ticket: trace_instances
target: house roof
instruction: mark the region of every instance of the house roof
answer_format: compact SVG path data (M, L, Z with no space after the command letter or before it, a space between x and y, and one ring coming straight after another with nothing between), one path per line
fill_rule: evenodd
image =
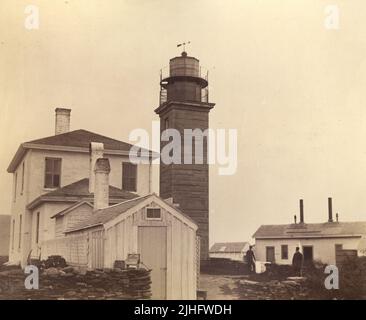
M305 238L318 238L341 237L358 237L366 235L366 222L328 222L326 223L298 224L270 225L264 225L260 226L253 236L253 238L260 239L285 239L292 238L296 239Z
M43 202L62 201L68 201L75 202L85 200L93 201L94 195L89 192L89 181L88 177L65 186L42 195L37 198L27 205L27 209L33 209ZM139 197L136 194L117 188L113 186L109 186L109 195L110 201L114 203Z
M247 242L226 242L224 243L214 243L210 250L210 253L216 253L220 252L231 253L238 253L242 252L245 248L249 246L249 243Z
M76 147L89 148L89 142L95 142L104 143L104 149L129 151L132 146L131 144L127 143L82 129L80 129L61 134L55 135L44 138L33 140L26 143L32 144L51 145L65 146Z
M132 145L128 143L104 136L96 133L81 129L61 134L47 137L26 142L20 145L7 170L9 172L14 172L22 158L29 149L61 150L84 152L89 152L89 144L92 142L104 143L104 149L106 154L121 154L128 155ZM154 152L143 149L149 152L149 156L154 157L158 155Z
M72 232L93 227L103 225L116 218L120 215L126 212L130 209L138 205L143 202L147 199L151 197L155 197L155 200L161 201L164 205L169 207L173 210L177 212L185 218L192 226L197 224L187 215L173 205L165 201L159 197L154 193L141 197L125 201L118 204L101 209L98 210L93 213L93 216L88 219L77 224L74 228L67 231L68 232Z

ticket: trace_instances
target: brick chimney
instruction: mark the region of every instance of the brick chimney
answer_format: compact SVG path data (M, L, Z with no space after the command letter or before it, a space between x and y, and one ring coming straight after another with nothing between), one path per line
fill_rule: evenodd
M109 205L109 182L110 164L108 158L100 158L96 160L95 169L95 181L94 204L94 209L96 210L110 206Z
M89 191L90 193L94 193L95 183L95 175L94 171L96 162L98 158L103 158L104 154L104 144L102 143L95 142L91 142L89 146L90 161L89 168Z
M70 131L70 127L71 109L61 108L56 108L55 111L55 135L66 133Z
M304 222L304 208L303 199L300 199L300 223L303 224Z
M328 199L328 222L333 222L332 204L332 199L330 196Z

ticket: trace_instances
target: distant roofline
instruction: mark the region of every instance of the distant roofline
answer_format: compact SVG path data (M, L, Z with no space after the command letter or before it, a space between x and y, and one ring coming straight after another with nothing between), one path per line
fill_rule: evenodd
M366 224L366 221L336 221L334 222L305 223L289 224L279 224L261 225L252 236L252 238L257 239L313 239L336 238L358 238L366 236L362 233L347 234L349 233L327 234L319 234L322 230L313 230L307 231L306 228L308 226L315 226L320 227L324 226L331 227L341 226L343 224ZM278 226L287 227L289 232L288 235L256 235L262 227L268 227L280 227ZM294 230L292 233L291 230Z
M209 252L210 253L241 253L243 249L247 246L249 247L250 245L251 244L247 241L241 241L237 242L216 242L210 247ZM226 250L226 248L227 248L233 245L239 245L243 247L239 250ZM223 247L225 247L225 249L224 251L220 250ZM215 246L220 248L214 250Z
M285 237L287 236L257 236L253 235L253 238L260 240L268 240L272 239L277 240L285 239L289 240L289 239L293 240L306 239L317 239L346 238L361 238L365 235L361 234L348 234L350 235L344 234L340 234L336 235L318 235L298 236L291 236Z

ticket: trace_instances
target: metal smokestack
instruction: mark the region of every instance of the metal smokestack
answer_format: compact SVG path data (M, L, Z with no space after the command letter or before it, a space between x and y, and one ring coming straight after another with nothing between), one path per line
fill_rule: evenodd
M333 222L332 207L332 199L330 196L328 199L328 222Z
M303 199L300 199L300 223L304 223L304 210Z

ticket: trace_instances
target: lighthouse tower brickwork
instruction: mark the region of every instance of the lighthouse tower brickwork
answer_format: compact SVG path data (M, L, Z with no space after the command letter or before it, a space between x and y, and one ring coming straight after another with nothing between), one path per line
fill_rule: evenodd
M179 208L196 222L198 226L198 235L200 239L200 249L201 261L208 260L209 242L209 167L207 161L207 138L203 138L203 161L194 161L195 145L198 140L194 139L191 151L184 144L184 129L199 129L203 131L209 128L209 112L215 105L208 102L208 79L207 74L203 77L198 59L189 56L184 51L182 55L171 59L169 66L169 73L166 77L161 76L160 106L154 111L160 116L160 128L161 132L166 129L175 129L179 131L181 139L181 163L164 164L161 160L160 169L160 196L165 199L172 198L173 202L179 204ZM184 154L193 154L192 163L184 163ZM161 141L161 151L168 142Z

